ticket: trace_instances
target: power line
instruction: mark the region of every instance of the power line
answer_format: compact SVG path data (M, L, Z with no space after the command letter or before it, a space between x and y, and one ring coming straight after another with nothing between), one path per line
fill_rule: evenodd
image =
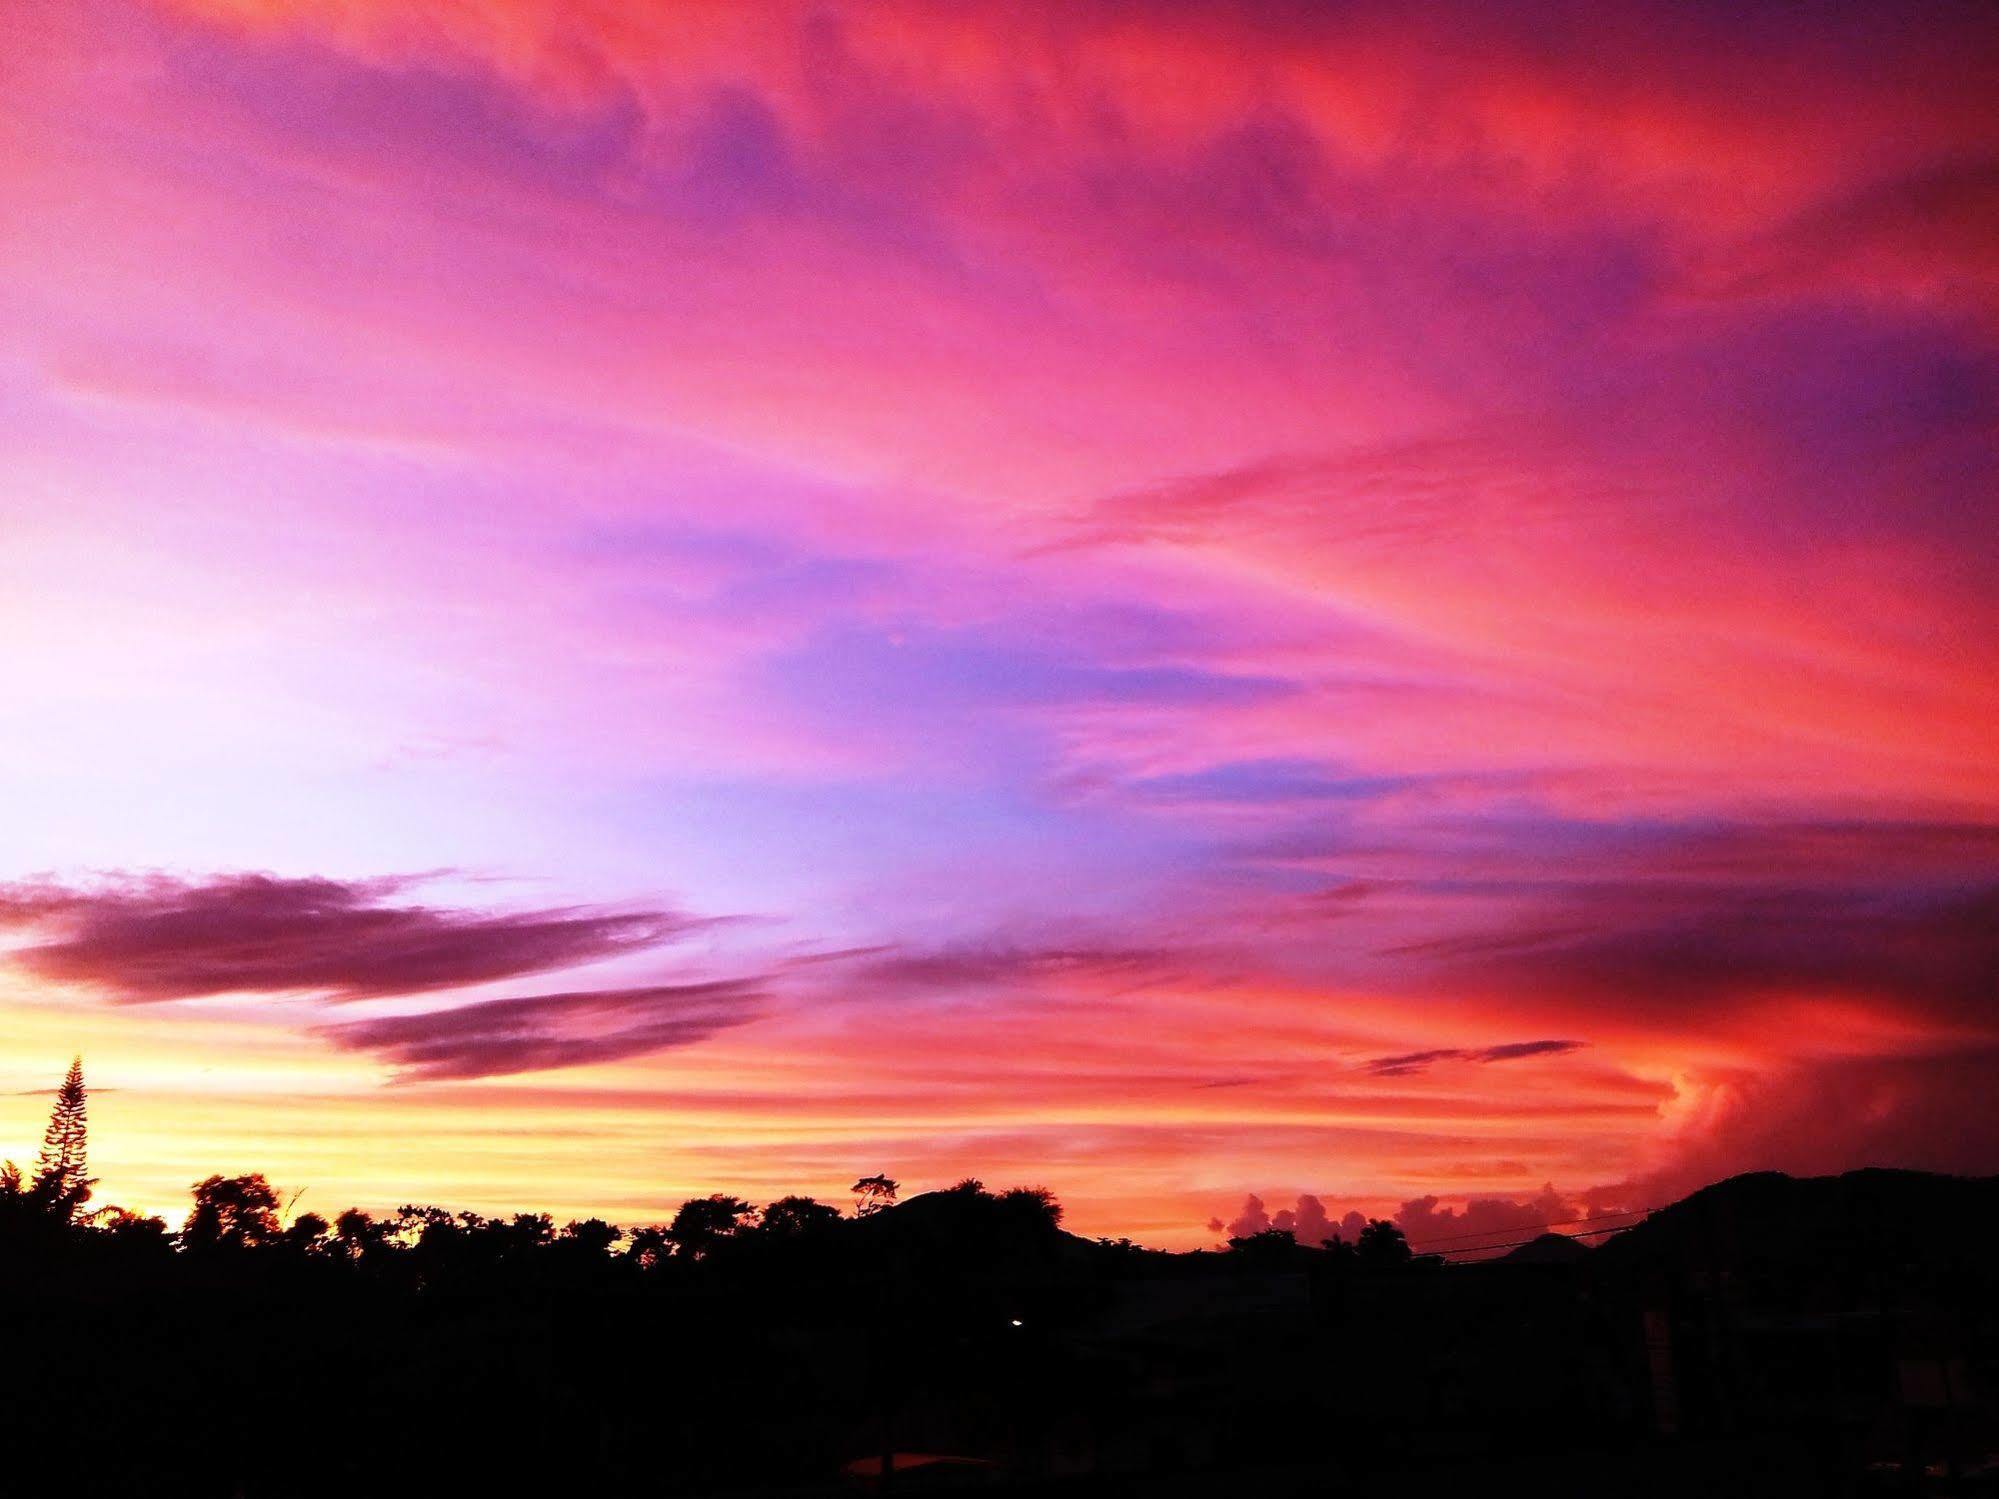
M1649 1208L1627 1210L1572 1219L1515 1225L1448 1236L1433 1237L1411 1242L1411 1249L1422 1249L1434 1244L1457 1242L1465 1239L1489 1237L1493 1233L1509 1233L1535 1229L1547 1229L1601 1221L1609 1218L1632 1217L1648 1214L1656 1210Z
M1465 1254L1502 1250L1520 1247L1538 1242L1540 1235L1536 1238L1509 1242L1470 1246L1458 1252ZM1609 1228L1581 1231L1560 1237L1577 1239L1613 1235L1639 1226L1633 1223Z

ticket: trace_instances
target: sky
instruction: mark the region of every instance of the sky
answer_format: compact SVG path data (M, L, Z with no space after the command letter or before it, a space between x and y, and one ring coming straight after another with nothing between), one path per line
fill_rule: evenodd
M176 1216L196 1177L259 1169L316 1211L416 1202L652 1222L698 1193L844 1195L856 1176L1050 1186L1077 1230L1185 1249L1272 1224L1315 1238L1362 1213L1392 1216L1420 1243L1651 1206L1743 1169L1999 1168L1999 110L1999 23L1984 4L1230 4L1207 0L642 6L606 0L0 0L0 1156L28 1159L70 1055L86 1058L99 1199Z

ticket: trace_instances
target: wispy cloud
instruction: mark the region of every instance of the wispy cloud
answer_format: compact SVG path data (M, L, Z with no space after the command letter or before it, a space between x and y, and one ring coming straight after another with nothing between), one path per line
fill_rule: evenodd
M1377 1058L1365 1064L1365 1070L1377 1076L1398 1077L1419 1073L1440 1062L1453 1061L1488 1063L1532 1057L1561 1055L1581 1049L1587 1044L1581 1041L1549 1039L1499 1044L1477 1049L1440 1048Z
M341 1048L370 1052L396 1068L404 1081L433 1081L485 1077L613 1061L692 1044L754 1019L768 997L764 987L754 981L728 980L512 997L323 1027L319 1033Z
M950 993L963 990L1045 989L1051 986L1131 986L1187 970L1196 961L1191 953L1166 947L1065 944L1029 945L990 942L956 944L929 950L898 950L875 959L865 967L867 981L903 993Z
M426 993L578 966L654 947L703 926L703 921L676 912L565 907L511 911L482 911L409 903L401 899L418 879L395 877L347 881L250 873L187 879L158 875L114 878L87 885L35 882L0 886L0 927L31 939L6 955L18 968L41 980L84 986L124 1003L148 1003L229 994L312 995L340 1001Z

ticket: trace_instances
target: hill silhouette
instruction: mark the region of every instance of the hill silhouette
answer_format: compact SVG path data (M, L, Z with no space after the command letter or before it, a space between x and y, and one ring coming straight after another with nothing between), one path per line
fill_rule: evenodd
M852 1233L864 1251L966 1265L1041 1265L1086 1262L1098 1249L1094 1241L1063 1231L1059 1226L1060 1209L1051 1196L1028 1188L996 1194L987 1192L979 1182L968 1181L952 1188L918 1194L855 1221Z
M1574 1237L1552 1232L1546 1232L1498 1257L1498 1262L1524 1264L1571 1265L1587 1258L1592 1253L1589 1245Z
M1800 1178L1777 1172L1748 1173L1711 1184L1658 1211L1601 1246L1605 1267L1644 1263L1740 1265L1754 1263L1871 1265L1958 1260L1990 1253L1999 1240L1999 1177L1962 1177L1888 1168L1864 1168L1838 1175Z

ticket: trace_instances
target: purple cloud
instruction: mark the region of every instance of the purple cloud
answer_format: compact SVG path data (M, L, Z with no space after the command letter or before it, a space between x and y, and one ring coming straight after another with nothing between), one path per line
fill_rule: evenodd
M692 1044L757 1017L766 996L761 985L745 979L510 997L418 1013L322 1027L319 1033L343 1049L370 1052L400 1069L402 1080L427 1081L476 1078L610 1061Z
M1791 887L1685 889L1663 893L1612 888L1569 891L1559 921L1545 927L1526 927L1476 953L1454 954L1506 987L1612 998L1674 1015L1727 1006L1746 994L1809 991L1881 1000L1916 1014L1977 1023L1988 1018L1994 974L1999 971L1999 884L1972 888L1835 890Z
M245 873L189 880L160 875L124 877L86 888L43 881L0 885L0 928L39 937L9 954L15 965L39 980L96 987L120 1003L147 1003L235 993L314 994L336 1001L423 993L573 967L654 946L706 923L662 910L611 910L579 906L496 912L389 903L417 881L403 876L351 881Z

